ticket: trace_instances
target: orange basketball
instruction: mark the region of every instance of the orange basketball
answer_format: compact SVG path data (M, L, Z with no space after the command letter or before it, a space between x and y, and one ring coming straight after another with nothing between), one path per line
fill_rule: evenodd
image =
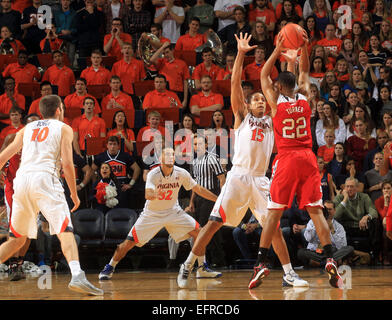
M284 48L291 49L299 49L304 43L303 34L304 30L300 25L292 23L288 23L281 29L280 33L282 33L284 39L283 46Z

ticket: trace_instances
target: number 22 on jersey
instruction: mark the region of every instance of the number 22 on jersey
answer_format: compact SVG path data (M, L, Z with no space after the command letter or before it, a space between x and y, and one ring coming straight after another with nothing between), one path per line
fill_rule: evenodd
M283 137L285 138L294 139L301 138L307 135L306 126L306 121L305 117L301 117L295 120L291 118L283 120L283 124L285 125L282 130L283 132Z
M33 135L32 133L31 141L35 141L40 142L44 141L47 137L49 132L49 128L48 127L44 127L42 128L37 128L33 130Z

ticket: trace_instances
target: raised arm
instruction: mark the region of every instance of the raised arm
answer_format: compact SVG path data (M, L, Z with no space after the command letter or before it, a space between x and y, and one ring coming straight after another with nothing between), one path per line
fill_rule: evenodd
M3 168L7 161L14 155L19 151L21 150L23 143L23 139L24 129L21 129L16 135L14 140L0 153L0 169Z
M305 30L303 34L304 38L304 43L301 48L301 53L299 65L298 87L299 87L298 91L299 91L307 97L311 96L310 95L310 84L309 73L310 67L308 49L307 51L308 45L308 37L306 32Z
M236 34L234 35L237 41L237 45L238 51L234 64L232 72L231 81L231 105L235 119L234 128L238 127L244 118L247 112L246 104L241 85L241 77L243 69L243 64L244 58L246 53L252 50L258 46L249 46L249 42L251 38L251 35L246 33L244 36L241 32L239 39Z

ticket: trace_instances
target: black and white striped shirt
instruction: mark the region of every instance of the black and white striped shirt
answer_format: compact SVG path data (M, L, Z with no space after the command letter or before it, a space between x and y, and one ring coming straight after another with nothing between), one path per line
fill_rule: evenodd
M192 163L192 175L198 184L207 189L215 193L218 193L220 189L219 180L218 182L217 176L225 173L216 155L212 154L213 153L206 152L204 156L199 158L195 157Z

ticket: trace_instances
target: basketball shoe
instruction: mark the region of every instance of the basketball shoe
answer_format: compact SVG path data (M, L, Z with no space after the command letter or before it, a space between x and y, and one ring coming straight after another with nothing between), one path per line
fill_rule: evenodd
M262 279L267 276L270 272L266 265L262 263L259 263L258 265L254 267L254 271L252 276L248 285L248 288L251 289L258 287L262 282Z
M178 287L183 288L187 288L188 284L189 277L190 273L190 269L191 269L189 265L187 267L184 262L184 264L181 264L180 270L178 275L177 280Z
M337 265L336 267L336 263L333 258L328 258L325 267L325 269L329 276L329 282L333 287L342 289L344 285L341 277L338 272Z
M106 264L104 268L100 273L99 276L99 280L109 280L112 276L114 272L114 268L109 264Z
M99 289L94 286L86 279L85 272L81 271L78 275L74 276L72 276L72 278L68 286L69 289L74 291L76 292L83 293L91 295L99 296L104 294L103 290Z
M300 278L300 276L293 270L289 270L291 271L283 276L282 286L285 287L291 286L294 287L305 287L309 286L309 283L306 281Z
M211 270L206 262L203 263L203 265L197 268L196 277L197 279L204 278L218 278L222 276L222 273Z
M22 269L22 263L15 258L11 258L10 260L9 273L9 280L12 281L18 281L26 278L26 277Z

